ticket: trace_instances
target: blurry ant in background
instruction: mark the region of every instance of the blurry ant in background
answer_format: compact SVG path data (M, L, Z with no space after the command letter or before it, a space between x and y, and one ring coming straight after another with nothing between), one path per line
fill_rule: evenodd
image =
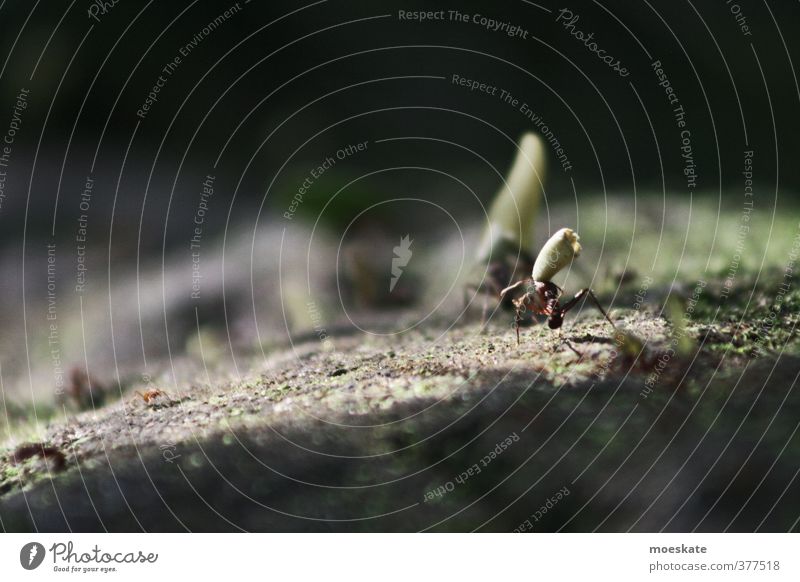
M520 273L528 272L532 269L533 261L529 254L518 250L514 251L511 250L500 258L489 261L485 276L479 284L468 283L464 288L465 300L465 305L468 304L470 294L482 295L482 323L486 323L490 299L499 298L499 306L509 311L515 308L512 295L504 295L503 292L507 289L507 285Z
M152 388L153 389L148 389L143 392L137 390L133 393L140 398L145 404L150 405L155 403L155 401L165 396L166 396L166 392L160 389Z
M476 264L470 282L465 287L465 304L469 299L469 294L473 293L483 295L482 323L486 321L490 298L494 300L500 296L500 306L509 310L514 308L511 296L501 296L501 292L513 281L524 273L530 273L534 263L531 252L533 236L533 225L542 194L546 168L546 157L544 143L535 133L525 133L517 144L517 155L500 189L495 196L488 211L487 224L477 251Z

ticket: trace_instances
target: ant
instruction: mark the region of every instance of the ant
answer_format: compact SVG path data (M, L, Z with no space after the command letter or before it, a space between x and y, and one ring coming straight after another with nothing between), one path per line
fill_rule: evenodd
M140 391L136 391L135 395L139 396L145 403L149 405L159 398L166 395L166 392L159 389L148 389L143 393Z
M524 284L528 284L527 293L512 301L515 308L515 327L518 345L520 343L519 332L520 324L523 320L523 316L528 309L534 314L544 315L548 316L548 328L553 329L559 329L563 324L563 316L576 305L585 295L589 296L608 322L615 328L614 324L596 297L592 289L588 288L581 289L571 300L561 305L559 299L564 290L549 281L536 281L531 278L527 278L504 289L501 293L501 299L510 291L515 289Z
M515 311L515 327L518 345L520 343L519 330L523 317L527 311L548 317L548 328L559 329L563 324L564 315L588 295L612 327L616 327L590 288L583 288L571 299L562 305L559 300L564 291L549 279L561 270L580 254L581 246L578 242L579 236L572 229L564 228L554 234L546 243L539 254L532 270L532 276L517 282L507 287L500 292L501 301L505 300L507 294L525 285L526 292L518 298L512 300Z
M519 248L515 253L510 250L500 258L490 260L484 278L479 284L470 283L464 286L464 303L466 307L469 303L469 294L474 293L482 296L482 324L486 322L489 308L489 298L500 296L499 305L504 309L511 309L515 307L512 296L503 297L504 289L519 271L531 271L534 262L529 254Z

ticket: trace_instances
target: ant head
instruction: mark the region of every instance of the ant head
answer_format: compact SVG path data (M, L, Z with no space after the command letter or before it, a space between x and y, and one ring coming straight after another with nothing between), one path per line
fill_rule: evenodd
M548 325L550 329L557 329L561 327L563 323L563 314L556 312L548 317Z

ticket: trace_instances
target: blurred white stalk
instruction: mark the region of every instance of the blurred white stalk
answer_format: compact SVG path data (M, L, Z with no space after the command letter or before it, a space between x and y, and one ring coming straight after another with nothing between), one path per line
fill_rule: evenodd
M518 145L518 152L507 178L495 197L489 209L488 222L481 239L476 258L479 263L485 263L494 255L496 259L503 256L507 251L516 252L520 249L529 255L532 251L533 225L542 194L546 171L546 156L543 141L535 133L526 133L521 138Z

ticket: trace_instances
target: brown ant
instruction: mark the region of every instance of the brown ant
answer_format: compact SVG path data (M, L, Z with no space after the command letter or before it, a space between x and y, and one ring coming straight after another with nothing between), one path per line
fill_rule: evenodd
M509 292L523 285L528 285L526 293L512 301L515 308L515 327L517 339L519 345L519 327L527 310L537 315L546 315L548 319L548 328L553 329L559 329L563 324L564 315L579 303L584 296L588 295L609 323L615 328L614 324L596 297L592 289L588 288L581 289L569 302L561 304L559 299L563 292L561 288L549 281L536 281L531 278L527 278L504 289L500 294L501 300Z
M588 295L609 323L615 328L614 324L590 288L583 288L571 299L562 305L559 300L564 291L550 280L556 274L581 253L581 246L578 241L579 237L572 229L564 228L556 232L545 244L538 256L532 270L532 276L517 282L500 291L501 302L505 299L507 294L523 286L526 292L512 302L515 309L515 328L519 345L519 328L525 314L529 311L534 314L547 316L549 329L559 329L563 324L564 315Z
M486 323L490 297L499 297L499 306L504 309L510 310L515 307L512 295L504 296L503 293L509 283L518 272L530 272L533 265L533 260L528 253L518 249L515 254L510 252L498 259L494 259L489 262L484 279L478 284L468 283L464 288L464 300L465 308L469 303L469 293L482 296L482 323Z
M159 389L149 389L144 392L136 391L135 394L141 398L145 403L149 405L159 398L166 395L166 392Z

